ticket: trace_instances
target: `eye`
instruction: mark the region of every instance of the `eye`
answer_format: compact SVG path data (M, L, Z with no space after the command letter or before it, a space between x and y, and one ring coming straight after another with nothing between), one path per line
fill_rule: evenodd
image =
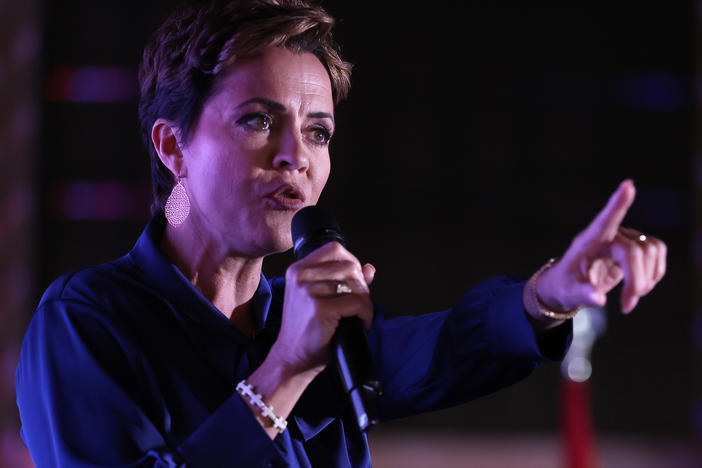
M244 116L237 121L237 124L242 125L252 130L259 131L269 131L272 124L272 117L265 113L260 112L258 113L254 113L248 114Z
M321 125L311 127L310 132L310 137L313 142L318 145L323 146L327 145L331 139L332 133L329 129Z

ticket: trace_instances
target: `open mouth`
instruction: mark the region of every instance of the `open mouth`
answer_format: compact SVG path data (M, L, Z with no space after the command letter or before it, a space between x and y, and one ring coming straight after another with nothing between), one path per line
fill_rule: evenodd
M300 191L296 187L289 185L285 185L280 187L273 193L273 197L276 198L290 200L304 200L304 197Z
M292 209L300 208L304 203L305 198L302 192L293 185L285 184L278 187L266 197L273 202L276 207L287 209Z

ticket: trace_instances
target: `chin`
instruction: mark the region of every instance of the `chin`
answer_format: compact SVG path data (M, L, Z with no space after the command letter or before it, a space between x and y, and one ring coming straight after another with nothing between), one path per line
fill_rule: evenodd
M271 221L274 221L268 225L269 232L267 245L271 246L272 252L270 253L277 253L286 251L292 248L293 244L291 230L291 215L282 219L280 218Z
M276 250L276 253L280 252L284 252L291 249L293 246L292 237L290 233L287 234L287 235L282 238L278 239Z
M263 242L261 244L264 250L264 256L285 252L293 247L292 238L288 228L285 232L277 231L271 232L267 239Z

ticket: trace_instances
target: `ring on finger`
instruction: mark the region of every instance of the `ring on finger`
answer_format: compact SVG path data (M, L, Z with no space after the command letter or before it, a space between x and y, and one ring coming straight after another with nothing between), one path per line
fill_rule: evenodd
M647 238L648 237L644 234L642 234L638 236L638 241L642 242L646 242Z
M336 294L338 295L352 293L352 289L345 283L340 281L336 283Z

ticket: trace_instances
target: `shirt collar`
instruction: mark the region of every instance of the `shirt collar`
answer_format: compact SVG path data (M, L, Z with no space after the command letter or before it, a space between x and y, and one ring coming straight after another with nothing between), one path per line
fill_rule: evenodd
M136 265L143 271L146 281L154 286L172 305L176 312L185 313L191 318L220 332L231 333L245 337L245 335L198 290L190 282L161 249L160 245L165 228L166 219L163 212L158 212L149 222L132 250L128 255ZM272 295L270 283L261 272L260 281L252 300L252 306L257 330L263 329L268 318Z

